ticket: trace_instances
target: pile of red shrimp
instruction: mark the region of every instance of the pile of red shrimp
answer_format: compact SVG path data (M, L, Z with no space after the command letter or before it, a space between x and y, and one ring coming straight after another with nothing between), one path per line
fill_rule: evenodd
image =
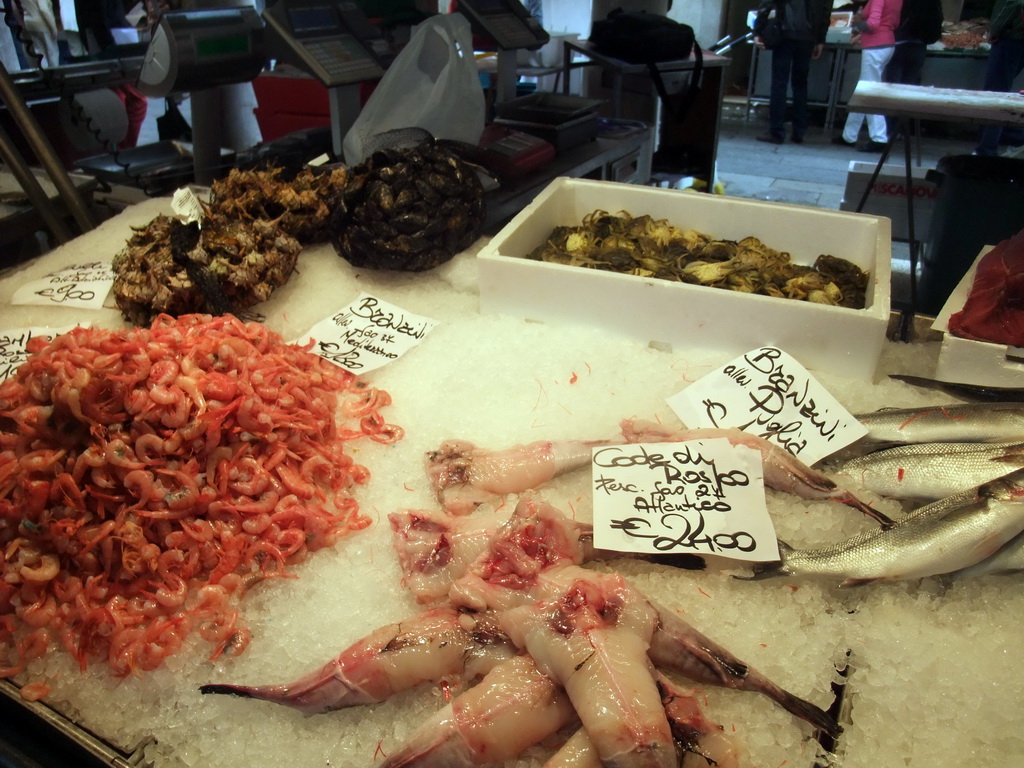
M0 677L12 677L56 643L70 650L83 669L92 660L103 660L120 676L155 669L195 631L213 645L212 657L244 650L249 633L239 625L235 601L254 581L287 574L287 566L369 523L350 493L354 485L366 482L369 473L342 450L346 441L364 436L385 443L401 438L401 428L386 424L379 411L391 398L299 346L289 345L261 325L224 317L158 317L150 327L120 331L80 328L30 349L30 357L0 389Z

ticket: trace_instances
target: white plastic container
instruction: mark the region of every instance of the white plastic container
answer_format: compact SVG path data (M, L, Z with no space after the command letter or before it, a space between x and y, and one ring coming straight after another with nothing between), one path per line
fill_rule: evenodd
M906 200L906 180L904 167L886 163L865 202L864 213L882 216L890 219L893 240L910 240ZM927 236L938 195L937 183L926 178L929 169L913 166L912 171L914 203L915 237L920 240ZM875 163L852 161L849 164L844 196L840 204L840 210L853 212L858 205L869 180L876 167Z
M946 382L995 387L1024 387L1024 349L1003 344L966 339L955 336L948 332L949 317L963 308L972 286L979 261L993 246L986 246L953 291L931 327L944 334L940 349L934 378Z
M681 350L693 347L722 352L723 361L763 345L778 345L807 367L862 379L873 378L890 316L890 221L881 217L609 182L557 178L480 250L479 279L482 311L543 322L595 326L654 347ZM773 249L790 252L793 262L810 265L822 252L847 259L871 274L865 309L856 310L530 260L524 257L542 243L556 226L578 225L586 214L596 210L625 211L634 216L647 214L685 229L695 229L718 239L736 240L753 235Z

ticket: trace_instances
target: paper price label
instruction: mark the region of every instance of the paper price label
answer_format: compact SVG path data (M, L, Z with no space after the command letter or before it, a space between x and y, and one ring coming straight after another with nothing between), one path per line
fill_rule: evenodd
M592 475L594 514L594 538L597 548L639 553L679 553L713 555L755 562L777 560L779 555L774 527L766 507L760 452L745 446L735 446L722 437L672 443L641 443L595 448L592 454Z
M115 276L110 263L104 262L88 262L69 266L26 284L17 289L12 299L12 304L19 305L67 306L76 308L101 309L104 301L113 284Z
M704 376L666 401L688 427L737 428L766 439L810 465L856 441L867 431L800 363L787 353L775 347L762 347L737 358L720 369Z
M314 341L312 351L329 361L354 373L361 374L377 369L398 358L417 345L437 325L435 320L405 311L395 305L368 294L361 294L356 300L313 327L304 339Z
M193 222L198 222L201 228L204 215L203 208L198 198L190 188L184 187L176 190L172 198L171 207L176 216L186 224Z
M14 375L16 371L29 357L28 347L30 340L42 338L49 342L58 335L66 332L75 326L68 326L57 329L34 327L0 331L0 382L4 381Z

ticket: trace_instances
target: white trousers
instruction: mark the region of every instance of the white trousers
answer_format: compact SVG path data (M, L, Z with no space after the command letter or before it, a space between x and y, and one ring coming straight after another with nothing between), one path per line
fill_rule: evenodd
M861 127L866 119L870 139L875 142L887 143L888 139L886 121L884 115L866 115L862 113L849 113L844 128L842 136L847 143L853 143L857 141ZM894 53L894 46L865 49L862 54L859 82L881 82L884 69Z

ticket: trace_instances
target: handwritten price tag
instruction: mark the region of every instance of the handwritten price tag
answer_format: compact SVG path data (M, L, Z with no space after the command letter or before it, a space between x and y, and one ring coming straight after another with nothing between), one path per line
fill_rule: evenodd
M779 556L774 527L766 507L760 453L744 446L733 446L724 437L673 443L644 443L594 448L592 458L595 545L602 549L642 553L680 553L714 555L754 562L776 560Z
M75 326L68 326L59 329L43 328L37 327L0 331L0 382L4 381L12 376L16 372L17 368L27 360L29 355L27 348L30 341L41 337L48 341Z
M367 294L361 294L355 301L313 327L306 336L307 341L311 338L315 342L312 351L331 362L356 373L363 373L374 370L398 358L417 345L437 325L435 320L407 312L390 303Z
M65 306L100 310L113 284L115 276L110 263L100 262L89 262L80 264L74 264L49 274L44 277L21 286L12 297L12 304L20 305Z
M741 356L720 369L705 376L668 400L668 404L688 427L738 428L772 441L810 465L852 443L866 433L866 429L794 358L778 348L764 347Z

